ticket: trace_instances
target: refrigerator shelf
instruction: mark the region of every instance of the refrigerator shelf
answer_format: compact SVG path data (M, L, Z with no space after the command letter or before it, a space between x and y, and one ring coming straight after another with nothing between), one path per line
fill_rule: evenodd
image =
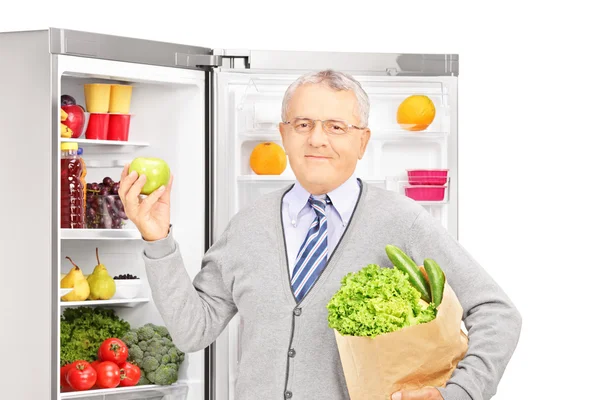
M295 176L285 175L238 175L238 181L260 181L258 182L265 181L280 181L282 182L289 181L291 182L295 180Z
M148 298L135 298L131 299L124 299L96 300L74 301L61 301L59 305L63 308L85 306L106 306L115 307L132 308L137 306L141 304L147 303L151 300Z
M119 387L112 389L100 389L83 391L65 392L60 394L60 399L94 399L111 400L126 399L130 400L145 399L162 399L166 398L174 400L186 400L188 392L188 386L182 383L177 383L168 386L154 385L145 385L129 387Z
M396 129L371 127L371 141L376 140L382 140L389 141L411 139L421 139L425 140L434 139L434 140L441 139L448 137L450 133L446 131L405 131L400 128ZM238 137L241 142L250 141L268 141L281 142L281 135L272 130L264 129L259 130L242 132Z
M75 139L65 138L61 138L61 142L78 143L79 147L84 148L84 154L97 153L108 153L106 152L115 153L115 152L122 153L127 153L136 151L142 148L148 147L151 144L144 142L114 141L110 140Z
M61 229L61 239L64 240L141 240L141 235L137 229Z

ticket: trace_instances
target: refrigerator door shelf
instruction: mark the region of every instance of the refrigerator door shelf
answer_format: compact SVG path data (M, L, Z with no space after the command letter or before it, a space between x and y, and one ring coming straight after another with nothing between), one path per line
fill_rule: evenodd
M178 382L170 386L150 385L145 385L129 387L119 387L112 389L99 389L83 391L67 392L60 394L60 400L69 399L104 400L120 400L124 399L131 400L154 399L188 400L188 385Z
M88 240L92 241L101 240L141 240L141 236L138 230L133 228L128 229L60 229L60 240Z
M77 139L61 138L61 142L78 143L79 147L83 149L85 155L96 153L102 154L113 153L132 153L149 146L149 143L145 142L116 141L106 140Z
M105 307L115 308L114 307L132 308L149 302L151 300L148 298L133 298L131 299L120 299L98 300L75 301L71 302L67 301L61 301L60 304L61 308L76 307L84 306Z

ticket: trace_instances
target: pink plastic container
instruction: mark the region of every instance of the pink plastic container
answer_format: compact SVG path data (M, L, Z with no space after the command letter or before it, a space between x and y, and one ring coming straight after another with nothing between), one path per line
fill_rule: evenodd
M447 186L431 185L405 185L405 195L410 198L414 200L421 201L443 201L445 197L445 193Z
M448 169L408 169L407 171L409 183L412 185L446 185L448 178Z

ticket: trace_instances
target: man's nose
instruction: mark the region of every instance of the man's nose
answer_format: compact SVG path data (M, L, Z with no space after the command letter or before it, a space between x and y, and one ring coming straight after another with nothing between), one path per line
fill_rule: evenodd
M315 125L309 137L309 142L312 146L317 147L321 146L327 142L327 133L324 131L322 122L316 121Z

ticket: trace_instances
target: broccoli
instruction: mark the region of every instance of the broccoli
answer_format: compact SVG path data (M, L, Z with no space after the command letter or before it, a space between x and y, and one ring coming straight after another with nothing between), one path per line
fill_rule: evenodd
M122 338L123 342L130 348L135 345L137 346L138 341L138 337L136 332L134 331L128 331Z
M134 345L129 346L129 354L131 359L134 360L139 360L143 359L144 355L144 353L137 344L132 344Z
M173 344L172 339L166 327L148 323L141 327L129 331L124 334L121 339L129 346L129 352L128 361L138 365L142 371L142 375L138 385L150 384L165 385L169 385L175 383L178 379L178 374L179 368L185 359L185 353L182 352Z
M140 368L144 369L145 371L150 372L155 370L160 366L160 362L153 356L149 355L144 357L141 364L140 363Z
M154 375L155 383L159 385L167 385L173 382L177 381L178 373L177 369L175 369L167 365L162 365L155 371Z
M153 338L155 333L152 327L148 325L146 325L139 328L136 333L137 333L138 339L141 341L145 341L149 340Z

